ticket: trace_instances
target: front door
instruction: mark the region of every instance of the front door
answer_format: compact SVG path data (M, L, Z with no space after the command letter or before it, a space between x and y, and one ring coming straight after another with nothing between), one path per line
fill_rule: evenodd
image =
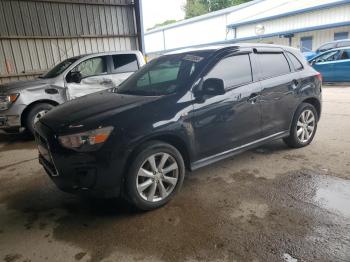
M334 62L333 67L333 75L334 81L341 82L350 82L350 49L345 49L341 51L341 53L338 58L337 61Z
M218 78L224 80L226 90L225 94L212 97L204 97L198 100L194 105L194 123L193 123L196 142L197 160L225 152L259 139L261 135L261 114L259 96L261 89L259 82L253 82L252 72L250 58L249 54L240 54L224 58L217 63L203 79Z
M311 61L311 65L312 63L314 69L322 74L323 80L326 82L336 81L336 79L334 76L334 66L340 54L340 50L335 50L331 51L328 51L319 56L318 56L312 60Z
M89 94L101 91L113 87L113 82L108 72L107 62L108 56L101 56L88 59L82 62L73 69L67 74L66 80L67 92L68 100L70 100Z

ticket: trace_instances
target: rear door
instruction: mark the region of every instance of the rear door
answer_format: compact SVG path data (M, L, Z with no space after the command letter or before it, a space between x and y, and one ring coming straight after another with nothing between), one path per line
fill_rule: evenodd
M350 47L349 49L345 49L341 51L337 60L334 62L333 67L333 75L334 81L342 82L346 82L350 81Z
M123 81L136 71L138 70L140 66L136 54L115 54L117 55L112 55L111 64L111 75L110 77L112 82L115 87L120 85Z
M292 69L285 54L282 49L274 49L264 48L266 49L261 49L256 53L260 66L260 77L262 89L261 95L262 127L263 136L265 137L277 134L281 132L289 130L290 121L293 115L295 107L295 99L294 92L299 84L299 73L296 71L292 72Z
M103 90L113 87L110 79L108 73L108 56L101 56L99 57L95 57L85 60L80 63L67 74L66 79L66 83L68 98L70 100L89 94ZM76 77L71 77L73 75Z

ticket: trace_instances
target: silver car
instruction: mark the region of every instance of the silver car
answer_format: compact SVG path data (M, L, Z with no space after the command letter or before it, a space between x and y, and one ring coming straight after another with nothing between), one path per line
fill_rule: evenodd
M27 129L32 133L34 124L47 112L54 107L67 101L92 93L116 87L134 72L138 70L145 62L142 54L138 51L127 51L125 52L113 52L92 54L74 57L65 60L56 66L51 70L37 79L29 81L20 81L0 86L0 129L10 132L15 132Z

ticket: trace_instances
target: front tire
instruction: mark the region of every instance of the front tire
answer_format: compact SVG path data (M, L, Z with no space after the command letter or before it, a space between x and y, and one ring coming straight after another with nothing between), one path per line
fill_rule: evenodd
M26 122L26 127L28 131L32 134L34 134L34 126L37 121L44 115L54 107L53 105L45 103L39 103L41 104L37 104L32 107L27 115Z
M291 127L290 133L289 137L283 139L286 144L290 147L295 148L300 148L309 145L312 141L315 135L317 129L318 117L317 111L313 105L306 103L302 103L298 108L295 113Z
M137 151L132 163L126 179L126 191L129 202L137 208L144 211L156 209L168 203L181 188L185 174L185 167L182 155L180 153L176 148L169 144L158 141L152 141L145 144Z

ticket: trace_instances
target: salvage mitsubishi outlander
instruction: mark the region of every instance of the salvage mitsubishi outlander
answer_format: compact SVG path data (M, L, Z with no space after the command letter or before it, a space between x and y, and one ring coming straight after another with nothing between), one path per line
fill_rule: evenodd
M234 44L236 45L211 46L198 49L178 51L155 59L125 80L119 87L86 96L63 104L53 109L40 119L35 126L35 135L39 151L39 160L54 183L63 191L74 193L83 193L97 197L112 198L122 196L133 205L142 210L151 210L162 206L171 200L181 187L185 176L185 170L191 171L276 139L283 139L287 145L293 148L300 148L310 144L315 135L321 112L321 92L322 76L308 64L298 50L288 47L258 44Z

